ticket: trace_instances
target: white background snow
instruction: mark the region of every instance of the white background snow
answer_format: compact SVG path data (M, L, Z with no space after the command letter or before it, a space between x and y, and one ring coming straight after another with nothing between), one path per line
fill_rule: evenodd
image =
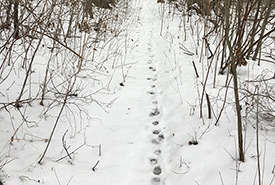
M131 3L131 10L128 15L130 24L124 37L127 48L123 55L122 68L118 67L113 76L99 79L98 83L93 80L94 75L87 73L82 83L89 84L85 87L86 91L96 92L93 98L100 102L106 102L106 106L102 108L95 102L81 104L87 112L81 116L81 120L77 118L73 122L74 116L69 112L64 112L63 116L58 124L48 151L41 165L37 163L44 149L61 105L53 108L51 116L47 117L40 114L46 109L35 102L24 112L28 119L37 122L31 126L24 125L18 129L18 137L10 144L10 139L14 132L11 126L11 119L18 127L22 122L20 117L10 118L8 113L4 110L0 110L0 165L9 161L0 172L0 178L4 185L16 185L23 184L34 185L38 184L55 185L146 185L154 184L169 185L248 185L257 184L257 167L255 141L255 130L252 124L247 126L245 142L245 153L246 159L244 163L238 161L237 133L236 116L233 100L233 90L229 88L229 102L217 126L214 119L207 119L207 107L204 103L204 119L199 119L199 101L204 75L203 69L207 68L207 59L203 57L204 63L199 63L199 55L187 55L181 48L182 44L190 51L195 53L196 47L196 36L192 36L189 26L187 24L187 41L184 40L185 34L181 26L180 18L163 14L166 18L162 19L163 4L158 4L155 0L136 0ZM275 146L275 135L273 131L268 131L261 130L260 144L263 184L274 184ZM209 80L208 90L213 106L213 110L217 113L223 101L225 75L218 75L216 88L212 87L211 80ZM247 67L238 68L242 81L248 78L248 67L252 71L249 75L251 79L264 69L274 69L274 64L264 63L259 67L252 60ZM68 156L61 160L55 161L66 155L62 145L63 135L70 152L82 146L71 155L71 160ZM200 78L196 78L192 62L196 62ZM197 21L198 29L203 29L203 21ZM102 84L106 84L110 81L107 88L100 89ZM189 145L195 140L199 141L197 145ZM38 58L42 62L46 59L42 56ZM36 71L39 72L40 65L36 65ZM106 62L106 68L112 65ZM213 76L213 70L210 74L212 80ZM20 70L18 76L20 78Z

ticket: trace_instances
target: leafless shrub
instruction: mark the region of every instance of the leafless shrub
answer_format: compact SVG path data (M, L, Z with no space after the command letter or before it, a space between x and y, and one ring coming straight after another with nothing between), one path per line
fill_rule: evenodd
M261 129L270 130L275 130L275 76L274 71L267 70L263 71L262 71L261 75L257 76L254 80L246 81L241 89L242 95L243 104L243 111L247 111L247 115L245 119L250 123L255 126L254 120L256 120L256 116L259 115L259 120L261 124L260 125ZM257 100L258 95L259 97L259 103ZM259 105L258 110L257 112L257 106L255 105ZM258 93L257 89L258 87L259 91Z
M120 60L121 54L126 47L123 47L124 41L119 35L125 32L127 25L124 21L126 20L128 11L128 2L120 0L106 0L102 1L96 0L85 0L79 1L73 0L67 1L63 0L33 1L20 0L11 1L5 0L0 2L0 90L1 94L0 101L0 110L12 118L15 116L19 119L19 125L11 123L14 130L14 135L12 139L18 139L23 138L24 132L17 132L22 126L30 124L28 118L25 113L38 103L44 108L41 114L41 119L46 119L51 116L55 115L55 111L60 107L60 113L57 117L54 126L58 125L60 118L67 118L71 136L72 138L84 128L83 119L88 120L92 117L84 107L85 103L96 103L99 108L106 110L110 102L101 102L93 96L100 91L108 91L108 87L112 78L117 67L116 61ZM103 76L111 77L108 82L100 82L99 79ZM84 90L90 83L96 84L93 90ZM52 137L55 132L55 127L47 140L49 145ZM48 145L40 161L41 163L47 151ZM82 78L89 78L89 82L83 82ZM34 125L39 128L39 123L37 122Z

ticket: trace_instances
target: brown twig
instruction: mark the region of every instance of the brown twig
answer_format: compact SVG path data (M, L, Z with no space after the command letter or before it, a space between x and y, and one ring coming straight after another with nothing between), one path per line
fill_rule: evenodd
M99 163L99 159L93 167L92 169L95 173L96 168Z

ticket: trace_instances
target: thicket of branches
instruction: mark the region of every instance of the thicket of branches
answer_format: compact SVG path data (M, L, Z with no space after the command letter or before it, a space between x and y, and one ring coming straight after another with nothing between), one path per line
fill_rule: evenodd
M216 125L218 124L226 102L227 91L231 88L230 84L233 83L235 102L234 100L237 119L238 135L239 157L239 161L244 161L244 141L243 130L246 126L248 122L255 122L256 117L261 118L262 127L274 130L275 111L274 106L274 88L275 72L273 68L265 71L255 79L248 80L240 85L238 69L245 66L249 63L257 63L259 66L264 61L275 65L274 42L274 30L275 32L274 11L275 5L274 0L231 0L227 1L221 0L170 0L166 1L157 1L163 3L168 4L170 15L176 15L182 18L185 35L186 35L186 25L188 24L196 46L196 51L193 53L184 48L186 53L192 55L196 53L200 58L199 63L202 63L201 57L206 58L208 68L204 73L204 77L202 80L202 93L200 99L200 117L203 118L204 99L207 99L208 113L210 119L212 110L206 88L209 80L210 71L214 72L213 87L216 88L216 82L217 74L223 75L226 74L226 82L224 86L226 90L225 95L224 102L216 116ZM201 28L196 24L196 21L202 21L204 25L202 34L198 32ZM193 63L194 67L198 64ZM201 52L198 51L201 46Z
M54 112L56 119L44 153L39 162L43 159L62 113L66 112L70 123L77 117L80 119L84 116L89 116L82 104L95 102L103 109L108 105L94 99L94 94L101 89L108 91L108 81L112 79L111 75L114 74L110 70L115 71L118 61L121 61L121 55L125 42L124 37L119 36L125 32L127 25L125 22L129 13L128 6L129 1L121 0L36 0L31 1L25 0L2 0L0 5L0 111L4 112L12 118L17 115L22 118L22 124L16 124L11 121L14 132L10 142L19 139L23 135L18 135L18 131L23 125L32 126L38 126L38 123L34 123L30 121L25 113L35 103L45 107L42 114L45 119L52 114L51 111L55 108L60 107L59 113ZM81 120L73 124L80 124L74 126L70 124L72 137L81 129ZM98 86L91 90L84 90L88 84L98 84ZM107 82L101 82L99 76L107 78ZM88 81L79 80L84 78Z

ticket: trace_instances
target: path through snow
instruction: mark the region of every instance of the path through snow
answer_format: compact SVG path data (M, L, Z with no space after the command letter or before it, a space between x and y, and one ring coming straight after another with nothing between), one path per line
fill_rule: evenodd
M109 89L114 93L115 101L109 105L109 115L95 104L84 105L86 109L91 113L92 119L86 121L91 123L83 123L83 128L72 138L66 138L72 150L83 144L83 138L87 145L75 152L72 159L63 158L60 162L54 161L64 155L60 138L69 127L68 123L59 124L49 150L42 166L37 163L41 153L44 149L44 142L18 142L13 146L25 151L10 157L18 158L12 164L5 167L9 184L36 184L41 182L48 185L59 184L84 184L103 185L156 185L173 184L178 181L171 180L171 171L176 169L181 175L189 170L181 165L178 169L178 161L179 151L175 150L183 139L188 140L189 136L179 137L175 136L174 130L182 130L182 123L184 115L188 114L189 108L180 106L180 92L174 86L179 72L174 69L176 62L169 61L175 55L173 47L179 49L178 45L174 46L171 42L160 36L161 26L161 5L154 0L137 0L132 3L137 14L132 15L133 24L129 26L127 41L129 46L126 59L125 71L127 75L126 80L123 85L118 87L121 77L115 76L112 82L116 86ZM47 138L51 123L48 119L42 119L36 135ZM188 78L193 79L191 65L187 62L181 65L191 73L185 74ZM173 38L178 31L178 22L174 33L167 30L167 37ZM196 99L192 89L188 89L189 99ZM110 96L98 93L99 98L107 97L106 101L110 100ZM33 115L39 115L42 107L39 107ZM170 144L171 137L176 144ZM188 86L191 82L184 82Z
M37 164L51 130L55 117L43 117L42 113L44 108L38 105L24 113L39 120L38 127L22 128L23 139L9 143L12 135L9 119L3 119L7 128L1 127L3 135L1 156L7 155L10 161L1 172L0 180L4 179L4 185L35 185L39 184L52 185L158 185L201 184L205 185L232 184L253 184L253 180L257 170L255 160L254 130L251 126L246 139L250 141L247 148L247 158L245 163L240 163L231 156L237 156L235 146L237 138L234 110L229 104L220 121L219 127L214 126L215 119L204 119L204 125L198 116L201 82L204 81L205 62L200 62L200 54L190 54L197 52L202 43L200 39L196 40L203 31L203 21L197 19L186 24L186 33L183 29L184 16L173 16L173 12L166 14L163 25L161 17L162 5L157 4L157 0L136 0L131 2L134 10L128 21L132 21L125 39L126 56L121 56L122 62L114 61L115 76L105 77L112 81L107 87L96 93L94 99L100 102L108 102L108 114L95 103L82 105L90 116L79 115L81 119L79 125L73 125L67 121L75 118L67 113L68 119L61 119L46 156L43 165ZM264 154L266 182L274 177L274 144L261 137ZM213 109L219 109L219 102L223 102L222 89L212 89L208 92L213 102ZM73 151L71 159L67 157L63 149L62 138L68 130L74 134L65 138L69 150ZM84 91L93 92L101 85L88 77L81 80L92 84ZM195 78L192 60L196 63L201 78ZM198 140L199 144L195 146L187 144L193 140ZM219 80L226 79L222 76L217 79L217 85ZM207 115L207 106L202 114ZM106 63L106 69L113 64ZM164 5L168 13L169 5ZM186 55L180 47L188 51ZM123 84L122 75L126 75ZM207 61L206 57L202 56L202 60Z
M134 49L128 55L127 62L131 62L136 63L130 71L124 87L122 87L119 93L120 98L117 100L112 108L111 117L114 116L113 120L117 120L113 128L114 132L111 137L120 138L123 134L125 141L121 140L117 141L114 146L124 143L125 145L115 149L120 153L115 154L116 157L110 156L112 160L113 165L118 165L116 161L120 161L125 164L121 170L122 172L117 177L118 181L110 183L119 185L150 184L165 184L166 174L166 170L163 145L165 142L165 121L161 121L162 113L162 106L159 100L162 99L162 89L159 85L160 82L159 73L161 69L161 63L165 57L164 50L168 47L168 43L163 40L160 35L160 19L158 16L159 7L156 1L148 1L137 1L137 7L140 11L139 15L137 19L138 24L131 34L134 38L133 40L136 44ZM124 105L127 112L121 112L116 110L123 110L123 107L116 107L117 104L119 106ZM132 141L127 141L128 138L132 138ZM129 137L126 135L132 135Z

